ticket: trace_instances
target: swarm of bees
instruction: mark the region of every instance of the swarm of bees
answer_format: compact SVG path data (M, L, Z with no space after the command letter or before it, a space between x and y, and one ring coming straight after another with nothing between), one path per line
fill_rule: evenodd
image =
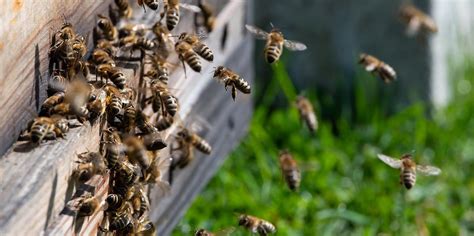
M99 120L101 129L100 148L94 152L88 151L77 155L76 167L72 175L79 183L85 183L97 175L109 175L109 193L103 201L89 192L74 200L78 217L88 217L99 211L105 211L104 224L100 226L100 231L124 235L136 234L143 235L156 235L156 226L149 220L150 204L147 193L148 186L156 186L165 193L169 191L173 170L186 167L194 158L194 148L206 155L211 155L212 146L196 132L180 123L179 113L180 107L178 97L168 85L173 64L167 61L169 54L176 53L186 74L186 65L199 74L202 69L202 60L214 62L214 52L202 41L204 34L183 32L176 36L171 34L180 21L180 9L194 11L196 32L203 30L208 33L214 31L216 18L212 6L203 0L199 0L197 6L174 0L137 0L138 5L155 11L161 8L160 19L151 26L135 24L131 21L133 9L127 0L116 0L110 7L110 16L98 15L96 25L93 30L94 47L89 53L88 38L78 34L70 23L66 22L53 35L49 53L53 66L48 86L49 97L43 103L38 116L31 121L27 129L21 134L20 139L39 145L47 140L64 138L75 120L82 124ZM246 29L258 39L266 40L264 52L265 60L271 65L280 59L284 48L293 51L307 50L306 44L285 39L282 32L272 26L270 33L252 25L245 25ZM398 159L379 154L378 158L391 167L401 169L400 182L409 190L415 185L417 172L427 175L439 175L441 170L432 166L416 165L409 153ZM432 19L412 5L404 5L400 11L400 17L408 25L407 34L412 35L438 31ZM244 94L251 94L251 86L244 78L227 67L217 66L213 72L213 77L224 84L225 91L231 86L231 97L235 101L238 91ZM299 191L301 180L301 173L296 161L288 150L279 153L279 162L282 175L290 190ZM396 72L391 66L373 56L362 53L359 62L366 71L373 73L387 83L396 80ZM272 223L254 216L241 214L237 224L253 233L265 235L276 233L276 228ZM318 128L317 116L310 100L301 95L295 101L300 117L311 133L315 133ZM140 80L145 81L141 87L133 86L121 64L139 61L143 70ZM179 129L171 142L169 157L161 156L159 151L169 145L162 139L161 133L178 123ZM233 227L218 233L212 233L204 229L198 230L194 235L226 235L233 231ZM147 106L151 106L152 114L145 112ZM169 174L168 181L163 180L167 170ZM133 57L135 52L141 53L139 58Z

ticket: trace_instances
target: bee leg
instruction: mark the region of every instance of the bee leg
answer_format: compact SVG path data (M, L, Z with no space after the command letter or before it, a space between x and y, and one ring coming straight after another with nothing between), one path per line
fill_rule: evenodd
M28 130L24 130L20 135L18 139L18 141L26 141L31 139L31 136L29 131Z
M234 86L232 86L232 97L235 102L236 92L236 87Z
M185 66L184 58L180 57L180 58L183 68L185 76L185 79L187 79L186 64Z

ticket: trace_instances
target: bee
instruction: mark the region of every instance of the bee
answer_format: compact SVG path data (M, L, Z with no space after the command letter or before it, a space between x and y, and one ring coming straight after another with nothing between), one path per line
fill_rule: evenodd
M174 141L170 150L171 162L169 172L169 177L168 179L170 184L172 183L174 170L178 167L181 169L185 167L194 159L193 146L191 143L186 141L185 139L178 135L175 139L175 143Z
M65 93L63 92L56 92L56 93L46 99L43 103L39 114L42 116L48 116L51 114L51 110L57 105L63 102L64 101Z
M152 31L156 38L157 45L156 49L156 53L157 57L158 55L163 58L167 58L173 50L174 44L174 42L171 36L172 36L170 32L165 25L164 25L159 21L157 21L152 27Z
M141 109L137 109L136 114L136 124L139 130L144 134L149 134L158 132L158 130L150 123L149 118L146 114L145 115Z
M122 111L123 106L122 102L122 98L120 90L116 87L112 85L105 85L103 89L106 93L107 95L106 100L107 112L111 118L113 117Z
M265 220L258 218L254 216L246 215L240 215L238 225L244 227L249 230L253 233L257 233L262 236L275 233L276 231L276 227L271 223Z
M156 112L160 110L160 107L163 111L163 115L169 114L173 118L177 112L179 108L179 104L178 100L175 96L171 94L165 84L164 84L159 81L152 81L151 86L151 88L153 92L153 96L150 98L152 103L152 107L155 113Z
M214 56L210 48L200 40L200 37L203 37L195 34L192 34L184 32L179 36L179 40L183 41L187 43L192 46L193 50L200 56L206 60L212 62L214 58Z
M438 28L436 24L432 18L414 6L410 4L405 4L401 6L399 13L400 18L407 26L406 34L409 36L413 36L419 34L420 32L425 34L430 33L434 33L438 32Z
M48 92L50 93L61 92L65 92L69 82L67 78L61 73L60 74L59 70L54 70L50 78L50 80L48 83Z
M142 185L138 185L133 188L133 194L131 200L132 205L133 209L133 217L137 219L142 218L147 211L148 213L150 205L148 198L144 192L143 187Z
M164 116L157 116L157 119L155 123L155 127L159 130L157 131L162 131L167 129L172 126L173 122L174 122L174 118L170 116L166 115Z
M107 50L107 49L96 48L92 53L91 58L92 62L96 65L106 64L112 66L112 67L116 66L115 62L112 58L110 54Z
M90 100L92 91L94 89L92 85L85 82L81 80L73 80L69 85L66 92L65 97L65 103L69 104L70 112L78 117L78 120L89 116L89 112L87 108L87 102Z
M201 14L197 13L195 15L195 26L198 28L202 26L205 28L208 33L209 33L213 31L215 27L216 18L215 16L214 9L212 9L211 5L204 0L198 0L198 6L200 9Z
M98 118L103 116L106 110L107 106L107 92L102 89L96 89L95 92L94 99L87 104L87 108L90 112L89 111L90 120L93 121L97 119Z
M284 150L285 151L280 151L279 157L279 161L282 174L289 188L294 191L298 190L301 180L301 173L298 166L296 162L292 156L288 151Z
M150 168L147 171L144 179L146 183L154 183L165 193L169 192L170 188L170 187L169 183L163 180L164 173L168 170L169 170L171 163L171 158L162 158L157 157L153 161Z
M199 72L201 71L202 65L201 67L201 62L199 58L197 53L193 50L193 47L189 44L183 41L178 41L175 45L175 49L177 53L179 58L182 63L185 73L186 75L186 68L184 64L186 62L194 71Z
M110 231L118 231L126 235L131 232L132 232L134 226L133 225L133 221L134 221L132 216L131 213L123 213L113 218L110 224Z
M116 27L114 26L112 21L107 17L103 15L99 14L98 17L97 23L96 34L104 38L109 41L116 41L118 38L118 31ZM100 29L100 31L97 30Z
M204 229L200 229L196 231L195 236L222 236L229 235L236 230L234 229L236 228L231 227L230 228L224 229L217 232L216 233L212 233Z
M115 193L120 193L118 194L126 195L130 188L134 186L138 181L140 176L140 168L137 166L126 161L121 161L115 168L114 188L113 189Z
M125 76L121 70L109 64L100 64L97 68L97 72L100 76L101 78L105 78L109 79L120 89L124 89L126 85L127 80Z
M136 124L136 120L137 112L133 104L129 104L125 109L124 112L124 116L123 125L125 128L125 132L128 133L135 131Z
M163 12L161 17L166 16L166 24L169 31L171 31L176 27L179 22L180 18L180 8L182 8L196 13L200 12L200 8L197 6L189 4L182 3L181 4L179 0L164 0L164 12Z
M137 163L141 166L142 170L145 171L150 167L152 159L151 158L143 142L139 137L135 136L129 136L124 139L123 142L126 146L127 147L126 149L127 155L129 159L132 164Z
M415 185L416 179L416 173L418 172L425 175L439 175L442 171L438 168L433 166L425 165L418 165L414 162L411 154L404 154L400 159L396 159L382 154L378 154L378 158L386 164L395 169L400 169L400 182L405 188L409 190Z
M167 85L169 80L169 72L171 64L166 61L161 55L157 54L151 54L153 55L148 55L150 56L150 60L146 61L145 64L149 64L153 67L145 73L144 76L148 78L152 81L157 80L161 81L163 84Z
M122 196L118 194L108 194L105 200L106 204L106 211L115 211L123 206L124 200Z
M143 219L137 220L136 221L134 231L133 233L137 235L149 236L153 236L156 235L156 228L154 224L150 220L146 220L144 217Z
M131 35L121 39L121 43L120 44L125 48L130 48L132 51L137 50L149 51L154 49L155 45L155 43L151 40L145 37L140 37L136 35Z
M95 152L86 152L78 155L79 161L77 161L78 165L76 169L74 171L73 175L76 176L79 181L84 182L88 181L89 180L95 175L102 175L106 173L107 167L102 157L99 153Z
M115 55L117 48L109 41L104 39L100 39L96 44L96 49L101 49L105 51L109 56Z
M65 133L68 131L68 123L66 119L60 116L54 116L52 117L36 117L31 123L27 133L20 136L20 139L29 138L31 142L35 144L39 144L45 139L52 140L58 137L65 137Z
M261 29L254 26L249 25L245 25L247 30L254 35L257 39L266 40L266 43L264 51L265 56L267 63L271 64L279 60L283 50L283 46L292 51L302 51L307 49L307 46L301 42L286 40L281 32L272 25L272 29L270 33L268 33Z
M92 216L100 207L100 203L98 199L89 192L85 195L80 197L78 201L78 210L77 215L80 217L88 216Z
M128 1L129 0L114 0L115 3L118 8L119 16L126 19L131 18L132 14L133 14L133 10Z
M212 153L212 148L208 142L198 135L190 130L186 128L184 128L176 134L186 142L191 144L198 150L203 153L208 155Z
M251 88L248 82L246 81L236 73L229 69L222 66L218 66L214 72L214 78L216 78L220 81L224 82L226 91L228 86L232 86L232 97L235 102L236 93L236 90L238 90L245 94L250 94L251 92Z
M143 140L143 143L148 151L155 151L160 150L166 147L167 145L164 141L160 133L153 133L139 137Z
M120 164L122 157L122 149L120 145L116 143L107 143L105 147L105 158L107 162L107 166L108 168L113 170L117 169L120 165Z
M138 4L138 5L143 6L143 7L146 12L145 8L145 5L151 9L155 11L158 9L159 5L159 0L137 0Z
M389 83L395 80L397 76L395 70L389 65L375 57L364 53L361 53L359 59L359 64L363 65L365 70L374 74L381 78L385 83Z
M316 115L314 111L313 105L311 103L307 98L301 95L297 97L296 104L300 117L306 124L311 133L317 131L318 127L318 123Z

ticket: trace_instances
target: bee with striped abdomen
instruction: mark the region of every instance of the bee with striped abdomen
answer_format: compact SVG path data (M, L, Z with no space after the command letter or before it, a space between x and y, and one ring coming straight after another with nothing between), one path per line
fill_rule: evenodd
M51 110L57 105L63 102L64 101L65 93L63 92L56 92L56 93L46 99L43 103L41 107L40 113L40 116L47 116L51 115Z
M208 33L212 32L214 30L216 22L216 18L214 10L211 5L204 0L198 0L198 7L200 8L201 12L195 14L195 20L194 18L196 28L196 32L199 32L200 27L204 27Z
M244 227L249 230L253 233L257 233L262 236L275 233L276 231L276 227L271 223L267 221L254 216L246 215L240 215L238 225Z
M78 154L79 161L76 161L78 164L77 168L74 170L73 174L79 181L84 182L89 180L95 175L102 175L106 173L107 167L103 158L101 154L96 152L87 152Z
M310 132L314 132L317 131L318 127L318 123L315 111L314 110L313 106L309 100L305 97L301 95L297 97L296 104L298 110L300 115L300 118L304 121Z
M230 86L232 87L232 97L235 102L236 93L236 89L243 93L246 94L250 94L251 92L251 88L248 82L246 81L240 76L238 74L227 68L222 66L218 66L214 72L214 77L225 84L225 88L227 91L227 87Z
M361 64L367 72L370 72L381 78L385 83L389 83L395 80L397 76L395 70L389 65L375 57L374 56L363 53L361 53L359 59L359 64Z
M94 30L96 38L96 42L100 39L105 39L109 41L113 42L117 41L119 35L117 29L114 25L110 18L107 17L99 13L97 22L97 26Z
M95 212L99 210L100 206L100 203L97 197L92 195L90 192L86 192L88 193L84 195L78 198L77 215L80 217L88 216L92 216Z
M129 0L114 0L116 7L117 5L119 16L122 18L127 19L131 18L132 14L133 14L133 10L128 1Z
M35 144L40 144L44 139L53 140L59 137L64 137L69 128L68 124L69 124L67 120L61 116L55 115L51 117L36 117L31 123L28 130L20 136L20 140L26 139L30 141Z
M288 40L285 39L282 32L272 26L271 32L269 33L261 29L254 26L249 25L245 25L246 29L256 37L257 39L266 40L266 43L264 51L265 57L267 62L271 64L278 61L282 53L284 47L292 51L302 51L307 49L306 45L300 42Z
M425 34L438 32L438 28L436 24L433 19L422 11L411 4L405 4L400 7L399 15L400 19L407 25L406 34L409 36L414 36L420 33Z
M195 72L200 72L202 67L201 62L199 58L197 53L193 50L193 47L189 44L183 41L178 41L175 45L175 49L177 53L179 58L182 63L185 74L186 76L186 70L185 63L189 65Z
M286 150L284 150L279 152L279 162L282 174L289 188L293 191L297 191L300 185L301 179L301 173L299 168L295 160L291 154Z
M178 40L184 41L185 42L192 46L193 50L200 56L206 60L212 62L214 58L214 56L211 50L207 45L202 42L200 38L203 37L195 34L191 34L185 32L180 35Z
M144 11L146 12L145 7L145 5L151 9L155 11L159 8L159 0L137 0L139 6L143 6Z
M201 11L199 7L194 5L179 2L181 1L179 0L164 0L164 11L161 15L162 19L165 15L166 17L166 24L169 31L171 31L176 27L179 22L180 18L180 8L181 8L197 13Z
M184 141L189 143L201 152L208 155L212 153L212 148L208 142L197 134L189 129L185 128L182 129L182 130L177 133L178 137L182 138Z
M400 169L400 182L405 188L409 190L415 185L416 181L416 174L419 173L426 175L439 175L442 171L438 168L433 166L423 165L417 165L413 160L411 154L404 154L400 159L396 159L382 154L378 154L378 158L383 162L391 167L396 169Z

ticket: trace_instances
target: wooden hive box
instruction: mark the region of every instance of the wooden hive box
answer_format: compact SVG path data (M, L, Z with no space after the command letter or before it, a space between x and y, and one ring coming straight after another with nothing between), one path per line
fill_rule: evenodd
M48 80L48 52L50 45L50 35L62 25L64 18L73 24L79 34L85 35L92 30L98 13L106 14L109 6L113 1L72 0L67 2L56 0L35 1L31 0L5 0L0 11L0 95L0 136L0 235L29 235L33 234L60 235L95 235L103 216L102 212L78 221L64 208L78 190L70 177L75 166L76 154L89 150L97 150L99 145L99 125L90 126L87 121L83 126L70 130L65 139L45 143L34 149L25 147L16 142L19 134L25 128L45 99ZM253 67L251 63L253 44L251 39L244 29L244 25L251 20L248 14L252 1L233 1L209 0L218 11L216 28L205 41L214 52L216 58L212 64L204 62L201 74L195 73L188 68L188 76L185 80L182 67L176 67L170 77L170 87L175 89L180 102L179 117L188 125L196 119L205 121L208 125L201 134L213 147L213 154L203 157L197 153L195 160L185 169L176 171L170 195L162 198L155 188L149 188L151 206L150 219L156 223L158 235L169 235L195 196L205 185L246 131L252 112L252 96L238 96L235 103L219 83L211 78L214 67L223 65L231 68L253 84ZM103 200L108 192L108 177L96 176L85 185ZM145 13L132 1L136 19L145 24L152 24L159 19L159 14L150 10ZM192 30L193 22L192 14L182 11L181 21L174 33L179 33ZM138 64L126 73L138 81ZM162 133L166 141L170 142L175 126ZM160 154L166 156L169 152L165 148Z

